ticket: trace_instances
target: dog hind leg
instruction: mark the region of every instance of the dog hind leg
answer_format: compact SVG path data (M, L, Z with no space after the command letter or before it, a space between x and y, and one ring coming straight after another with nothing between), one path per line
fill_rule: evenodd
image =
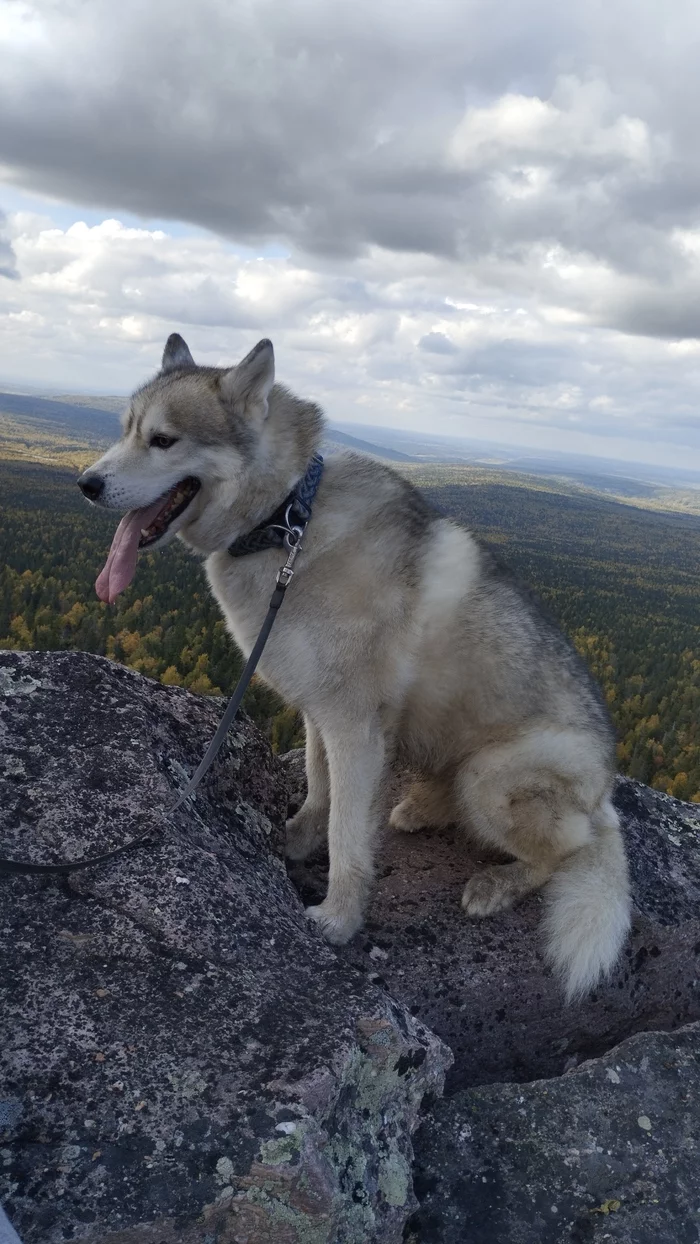
M523 895L549 881L545 922L546 954L563 983L568 1001L583 995L610 971L618 956L630 924L630 899L626 860L617 817L609 799L610 775L586 735L545 729L509 744L486 748L462 768L456 784L464 815L480 840L515 857L515 862L481 869L467 882L462 901L468 914L480 917L508 907Z
M453 778L437 777L425 777L412 783L407 794L392 810L389 821L391 827L405 833L412 833L425 828L442 828L454 823L458 816L453 795Z
M478 840L516 858L513 863L489 865L477 871L465 887L462 904L469 915L487 915L506 908L546 882L566 856L590 841L592 834L590 820L585 812L573 806L571 790L561 776L542 764L543 757L533 755L535 739L485 748L464 766L457 778L456 789L465 817ZM540 768L531 767L536 759L540 761Z

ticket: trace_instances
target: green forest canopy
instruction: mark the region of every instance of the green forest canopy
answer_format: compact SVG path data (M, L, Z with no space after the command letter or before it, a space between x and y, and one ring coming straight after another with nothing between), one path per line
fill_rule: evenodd
M423 483L423 490L432 501L477 531L516 572L536 590L547 609L569 634L603 687L619 734L618 758L621 771L679 797L700 802L700 575L698 567L699 519L655 513L583 495L572 495L487 479L475 469L471 483ZM179 545L140 558L135 583L109 608L95 598L93 582L109 547L116 519L87 508L74 486L75 472L32 463L0 461L3 504L0 524L0 649L79 649L108 656L161 681L205 694L231 692L242 663L208 590L200 564ZM300 721L257 679L245 700L248 710L281 752L301 741Z

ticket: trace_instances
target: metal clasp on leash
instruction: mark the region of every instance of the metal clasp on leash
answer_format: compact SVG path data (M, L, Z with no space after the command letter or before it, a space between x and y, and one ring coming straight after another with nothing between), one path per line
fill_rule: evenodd
M296 528L299 533L294 543L288 543L288 536L285 536L285 544L289 551L287 560L284 566L280 568L277 574L276 581L279 586L287 587L292 578L294 573L293 564L298 554L301 550L301 537L304 529Z
M287 560L284 566L279 569L277 576L277 584L284 587L288 585L294 575L293 564L302 547L301 542L308 520L295 524L292 520L292 510L296 502L292 501L286 508L284 520L284 532L283 543L288 552Z

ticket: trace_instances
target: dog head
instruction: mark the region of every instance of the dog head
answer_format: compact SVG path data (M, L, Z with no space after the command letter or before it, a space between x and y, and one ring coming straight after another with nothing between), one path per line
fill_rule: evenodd
M133 578L139 549L166 545L178 534L200 552L210 553L230 542L231 510L240 496L259 446L268 410L268 398L274 382L274 356L271 342L263 339L235 368L197 367L183 338L173 333L166 343L160 372L133 395L125 414L121 439L81 475L77 485L93 504L127 512L117 530L107 563L96 584L99 597L110 602Z

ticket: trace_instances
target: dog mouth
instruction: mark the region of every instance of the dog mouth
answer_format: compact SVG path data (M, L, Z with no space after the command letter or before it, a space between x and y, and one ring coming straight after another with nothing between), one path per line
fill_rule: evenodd
M165 496L162 507L148 526L140 528L139 550L146 548L160 540L172 524L188 507L201 486L200 481L194 477L187 477L174 486Z
M105 565L98 577L95 586L99 599L110 605L131 582L134 576L139 551L150 547L161 541L177 518L184 513L201 487L200 480L187 476L149 506L130 511L123 517L116 530Z

